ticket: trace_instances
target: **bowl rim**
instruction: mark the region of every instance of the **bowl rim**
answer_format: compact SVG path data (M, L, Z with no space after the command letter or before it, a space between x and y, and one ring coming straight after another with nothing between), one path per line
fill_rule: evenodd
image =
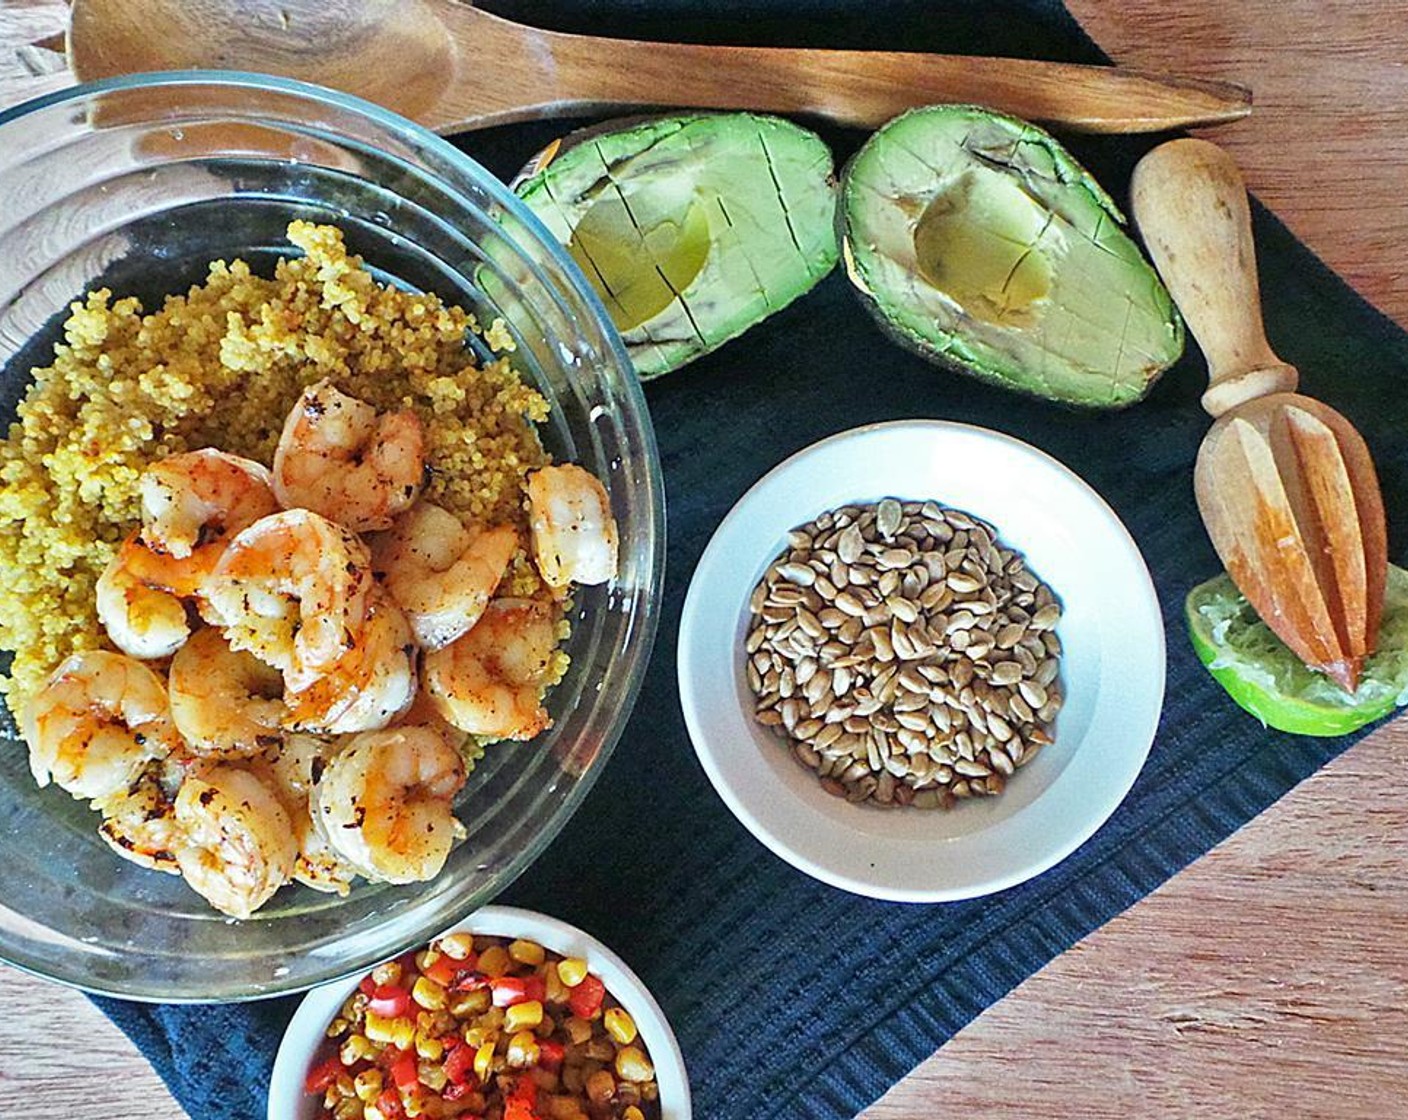
M426 941L460 930L488 936L531 938L552 952L583 956L611 994L631 1013L655 1067L663 1120L692 1120L692 1104L685 1062L677 1040L665 1014L645 984L615 952L587 932L560 919L529 909L491 904L463 918ZM299 1120L298 1102L306 1098L302 1086L311 1061L325 1037L324 1030L342 1004L355 989L364 970L360 974L314 988L304 996L284 1032L271 1071L266 1120Z
M1115 813L1142 770L1154 740L1163 707L1167 670L1166 638L1158 594L1138 546L1117 514L1094 488L1056 457L1014 436L974 424L940 419L905 419L864 424L826 437L797 451L764 474L733 505L708 542L693 573L682 611L677 643L678 690L686 726L698 758L717 794L745 827L775 855L811 877L848 892L885 901L919 903L958 901L988 895L1022 883L1050 869L1076 851ZM711 615L704 606L706 588L728 580L725 557L735 553L740 543L729 536L763 492L798 470L809 459L841 443L870 437L939 431L961 433L1001 444L1070 482L1111 531L1111 542L1120 548L1123 561L1132 561L1138 622L1155 640L1147 645L1150 700L1125 732L1125 763L1077 827L1059 842L998 876L949 886L896 886L834 868L791 847L753 803L771 800L770 794L790 795L786 790L769 789L767 796L730 778L722 761L728 748L710 728L709 711L733 700L703 695L701 665L718 655L722 611ZM708 653L699 652L700 637L713 624ZM734 659L735 643L731 636L726 644L728 658ZM740 619L730 614L726 621L731 629ZM778 527L779 538L792 525ZM740 610L747 613L746 591Z
M621 371L621 388L637 420L644 474L637 484L643 488L642 515L650 547L645 559L649 576L641 608L631 627L631 640L623 650L624 680L618 719L601 734L595 764L576 780L556 812L557 828L538 835L507 862L490 898L508 888L541 855L582 804L607 765L640 696L658 632L666 567L665 489L657 441L644 390L606 308L567 251L534 213L493 173L438 134L390 110L354 95L300 80L242 70L187 69L143 72L76 84L0 109L0 129L33 113L107 92L162 86L207 86L274 91L350 111L427 149L485 192L492 206L498 206L523 225L555 264L592 316L614 365ZM301 992L361 972L383 956L366 950L290 984L274 978L251 991L246 984L182 995L120 984L93 983L73 970L51 969L6 950L0 960L26 973L89 993L145 1003L245 1002ZM417 920L395 943L403 945L423 943L444 922L444 913ZM447 190L459 197L459 187L448 183Z

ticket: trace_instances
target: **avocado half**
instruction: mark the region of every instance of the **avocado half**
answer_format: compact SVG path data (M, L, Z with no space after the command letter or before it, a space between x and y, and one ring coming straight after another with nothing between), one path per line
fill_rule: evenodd
M728 341L809 290L835 266L838 255L835 227L836 189L831 153L818 136L781 119L743 113L676 116L592 129L549 146L528 165L515 183L516 192L567 248L601 297L642 379L672 371Z
M1171 299L1151 266L1122 228L1126 219L1100 186L1053 137L1029 123L975 106L943 105L910 111L885 125L866 142L844 172L838 223L846 271L874 316L889 333L926 357L988 381L1051 400L1095 408L1120 408L1138 401L1183 351L1184 328Z

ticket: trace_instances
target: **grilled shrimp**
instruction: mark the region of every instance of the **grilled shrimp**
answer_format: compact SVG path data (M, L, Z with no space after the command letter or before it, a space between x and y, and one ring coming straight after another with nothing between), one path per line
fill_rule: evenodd
M290 728L328 734L347 734L384 728L413 701L417 686L415 663L416 649L408 619L381 586L374 585L368 596L367 615L354 634L351 648L307 687L287 695L289 710L285 723Z
M93 807L103 815L98 834L121 856L143 867L176 875L181 873L174 853L180 834L174 818L174 796L184 775L184 768L173 756L148 764L129 788L93 802Z
M308 508L357 532L389 528L395 515L415 504L425 474L424 436L419 418L411 410L380 414L370 404L340 392L326 379L306 389L286 420L274 457L273 488L283 506Z
M171 663L168 682L171 715L177 727L195 753L206 756L237 757L251 756L278 743L286 708L282 700L283 682L279 672L246 651L233 650L218 629L202 629L177 651Z
M189 885L221 912L237 918L248 918L291 877L298 852L291 819L269 782L250 770L228 763L213 763L189 773L183 782L174 801L174 819L180 833L174 851L181 872Z
M390 530L372 541L373 567L409 619L418 643L427 650L440 649L471 628L480 616L518 549L518 533L508 525L475 530L465 527L455 515L430 503L420 503L398 517Z
M552 723L541 703L551 656L558 640L553 612L545 603L527 600L501 599L491 602L476 626L449 646L424 656L423 674L426 687L442 718L461 730L488 739L530 739Z
M595 476L576 464L546 466L532 473L526 484L534 556L540 573L550 587L561 588L573 583L586 585L608 582L616 573L618 554L618 535L605 488Z
M194 559L208 571L226 542L244 528L279 508L272 488L270 472L260 463L211 448L169 456L147 467L139 482L144 524L142 539L150 548L180 560Z
M142 573L160 565L166 558L150 555L135 532L122 546L96 582L96 611L111 641L126 654L143 659L159 659L169 656L182 646L191 632L185 606L178 596L147 583Z
M434 700L423 686L417 692L411 705L394 720L390 726L394 728L418 726L432 730L439 734L446 744L459 751L466 747L470 736L449 723L442 717Z
M232 648L248 651L283 672L286 686L295 691L311 684L319 675L330 670L349 649L365 617L368 592L372 583L367 549L355 536L319 515L304 509L292 509L263 518L243 530L232 540L202 590L213 618L224 627Z
M368 878L396 884L430 880L442 869L461 826L453 814L452 799L465 783L465 767L460 755L433 730L409 727L358 734L328 763L315 792L314 805L322 830L335 852Z
M275 788L290 817L298 850L292 875L293 879L316 890L346 896L357 872L337 855L328 842L310 805L311 794L329 759L338 749L326 739L312 735L294 733L286 736L282 744L270 750L265 756Z
M77 653L65 660L22 710L19 724L30 749L30 768L40 788L53 781L77 798L103 798L128 789L149 762L180 750L183 745L171 720L165 684L147 665L126 655L94 650Z

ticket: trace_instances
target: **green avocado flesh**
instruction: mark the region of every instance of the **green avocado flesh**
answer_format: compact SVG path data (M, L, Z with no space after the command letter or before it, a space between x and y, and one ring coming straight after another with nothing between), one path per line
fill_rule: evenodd
M1183 351L1183 325L1158 276L1123 230L1124 217L1097 183L1052 137L1030 124L973 106L937 106L908 112L870 137L845 172L838 220L848 274L876 318L895 336L925 356L1010 388L1053 400L1089 407L1119 408L1139 400Z
M544 154L515 190L569 251L604 302L642 379L674 370L732 338L809 290L834 267L838 254L835 230L835 187L831 154L818 136L780 119L739 113L660 118L626 128L591 133Z
M1390 564L1376 653L1367 659L1356 693L1349 695L1330 679L1306 667L1259 617L1226 573L1195 587L1186 598L1185 610L1191 641L1201 661L1238 704L1270 726L1293 733L1322 736L1344 734L1384 716L1408 702L1408 572Z

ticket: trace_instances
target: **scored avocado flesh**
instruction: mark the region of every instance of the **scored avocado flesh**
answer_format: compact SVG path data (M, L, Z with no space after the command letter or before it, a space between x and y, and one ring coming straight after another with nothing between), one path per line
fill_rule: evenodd
M518 187L518 193L565 245L604 302L642 378L668 372L721 344L807 291L833 267L838 254L834 226L835 192L830 152L816 136L785 121L748 114L705 114L661 119L589 136L564 148Z
M1166 290L1120 225L1123 219L1108 196L1049 136L1026 123L967 106L944 106L907 113L871 138L846 173L841 218L849 273L879 319L918 350L988 379L1044 397L1082 405L1116 407L1136 401L1183 350L1183 328Z

